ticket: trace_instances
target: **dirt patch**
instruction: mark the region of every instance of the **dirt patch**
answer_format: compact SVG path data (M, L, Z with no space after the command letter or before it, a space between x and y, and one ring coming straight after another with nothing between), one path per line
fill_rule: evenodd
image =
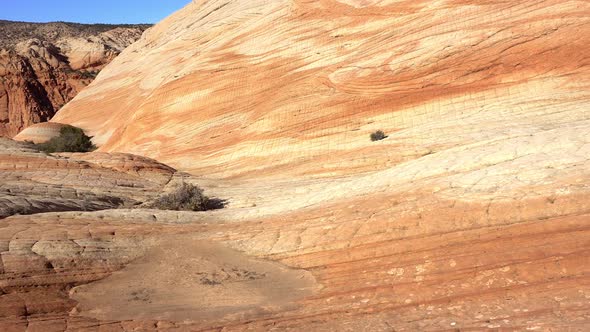
M141 319L179 321L233 319L258 315L296 305L296 301L314 293L319 288L310 272L303 270L294 270L278 263L256 259L216 243L201 241L188 236L183 236L156 241L143 257L107 278L94 283L74 288L70 296L79 303L77 309L81 315L102 320L128 320Z

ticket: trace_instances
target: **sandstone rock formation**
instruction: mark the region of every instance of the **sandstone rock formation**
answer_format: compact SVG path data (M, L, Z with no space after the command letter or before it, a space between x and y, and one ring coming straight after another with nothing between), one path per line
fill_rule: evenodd
M157 163L127 153L153 158L191 174L174 173L171 178L201 184L209 194L228 200L226 209L198 213L128 209L56 212L11 216L0 221L0 329L58 331L245 331L479 331L483 330L582 331L590 329L590 135L590 77L589 73L590 3L579 1L542 0L538 2L294 0L195 1L153 28L103 70L95 82L61 110L52 121L79 126L95 137L100 152L48 157L29 151L23 143L10 142L14 156L4 158L5 170L12 170L10 193L23 182L86 192L93 183L99 192L136 204L152 198L143 188L165 192L166 166L154 166L162 181L135 172L135 162L150 165ZM368 135L381 128L389 137L372 143ZM32 155L49 161L17 165ZM21 189L23 200L35 193Z
M52 138L60 135L60 131L65 125L59 123L53 122L43 122L36 124L32 125L26 128L17 134L13 139L17 141L37 143L44 143L48 141Z
M139 38L148 25L117 26L113 25L85 25L70 23L54 23L38 24L18 22L0 21L0 136L13 136L26 127L36 123L47 121L65 104L71 100L79 91L90 83L101 69L113 59L126 47Z
M52 211L101 210L126 205L130 206L142 203L156 197L171 180L176 170L146 158L123 154L105 154L101 153L49 155L38 151L29 145L0 138L0 171L3 179L0 185L0 218L16 214L31 214Z
M73 124L90 132L104 151L120 151L143 154L184 170L189 169L203 175L238 176L256 172L266 175L294 168L297 174L331 174L383 169L428 152L505 136L539 127L548 129L563 122L554 118L571 113L571 121L586 118L588 95L588 7L587 2L547 0L535 3L447 1L434 2L394 1L241 1L213 0L193 2L180 12L160 23L113 62L97 80L94 86L73 100L52 121ZM366 144L366 137L376 129L385 130L390 136L387 149ZM447 131L448 126L462 127L460 133Z

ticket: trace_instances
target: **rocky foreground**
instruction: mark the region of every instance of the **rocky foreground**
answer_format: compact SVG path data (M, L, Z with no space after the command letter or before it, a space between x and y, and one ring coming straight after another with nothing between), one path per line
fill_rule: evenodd
M150 25L87 25L60 22L39 24L22 22L0 21L0 136L12 137L28 126L51 119L56 112L86 86L91 83L101 69L111 61L125 48L140 38L143 32Z
M211 1L194 2L153 28L103 70L98 79L58 113L52 121L83 127L101 146L98 153L46 156L25 143L2 141L0 203L6 218L1 220L0 330L15 331L245 331L431 331L446 330L587 331L590 327L590 103L589 49L590 5L584 1L490 2L452 1ZM208 194L228 201L225 209L205 212L178 212L143 209L142 205L181 181L200 184ZM379 128L389 136L373 143L368 135ZM39 137L52 131L44 124L29 131Z
M588 163L589 142L565 136L580 151L544 162L546 152L530 150L488 160L491 151L510 150L504 145L528 147L523 141L510 141L431 154L388 170L352 177L300 181L270 180L264 182L196 179L149 160L129 155L94 153L79 155L49 156L31 150L20 143L12 143L2 157L2 205L26 214L59 209L68 212L15 215L1 220L0 328L4 331L29 331L236 330L280 330L383 331L515 329L584 331L589 325L590 293L588 257L590 246ZM230 200L226 209L200 213L129 209L153 197L179 178L204 184L208 193ZM525 135L524 141L541 138ZM460 161L460 155L476 161Z

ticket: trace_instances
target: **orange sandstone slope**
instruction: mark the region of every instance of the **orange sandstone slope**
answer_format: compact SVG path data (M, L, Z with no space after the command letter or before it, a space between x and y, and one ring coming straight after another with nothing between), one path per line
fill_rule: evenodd
M238 176L253 172L266 175L277 174L336 174L378 169L442 149L559 126L563 120L586 120L590 91L590 49L590 4L585 1L424 1L312 0L195 1L158 25L116 59L91 86L60 111L52 121L79 125L94 135L102 150L138 153L201 175L221 177ZM386 147L368 144L368 133L383 128L390 136Z
M0 221L0 329L151 331L370 331L499 330L588 331L590 326L590 130L589 51L590 3L583 1L327 1L196 1L152 29L102 71L95 81L57 114L53 121L81 126L95 136L102 152L49 158L11 140L3 163L11 182L1 185L6 210L37 208L47 212L52 192L62 189L61 200L71 209L81 209L78 196L88 192L142 202L170 186L166 181L150 183L144 177L168 168L137 157L109 152L130 152L154 158L197 176L171 174L203 186L208 194L228 200L227 208L203 213L156 211L142 209L14 215ZM96 176L112 179L116 187L90 187ZM368 133L382 128L390 137L371 143ZM51 166L66 163L70 170L54 171ZM147 170L135 174L138 159Z

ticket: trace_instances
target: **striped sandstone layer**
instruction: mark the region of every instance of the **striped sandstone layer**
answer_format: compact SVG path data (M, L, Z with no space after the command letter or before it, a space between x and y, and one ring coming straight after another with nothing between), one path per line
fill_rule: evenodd
M384 1L197 0L156 26L105 68L96 81L59 112L52 121L80 126L94 136L104 159L112 153L133 153L153 158L187 172L185 180L200 184L212 195L229 200L226 209L200 213L156 211L142 209L40 213L32 216L12 216L0 221L3 231L0 324L4 329L153 331L380 331L495 330L586 331L590 326L590 156L589 72L590 4L584 1ZM389 137L379 142L370 142L369 132L382 128Z

